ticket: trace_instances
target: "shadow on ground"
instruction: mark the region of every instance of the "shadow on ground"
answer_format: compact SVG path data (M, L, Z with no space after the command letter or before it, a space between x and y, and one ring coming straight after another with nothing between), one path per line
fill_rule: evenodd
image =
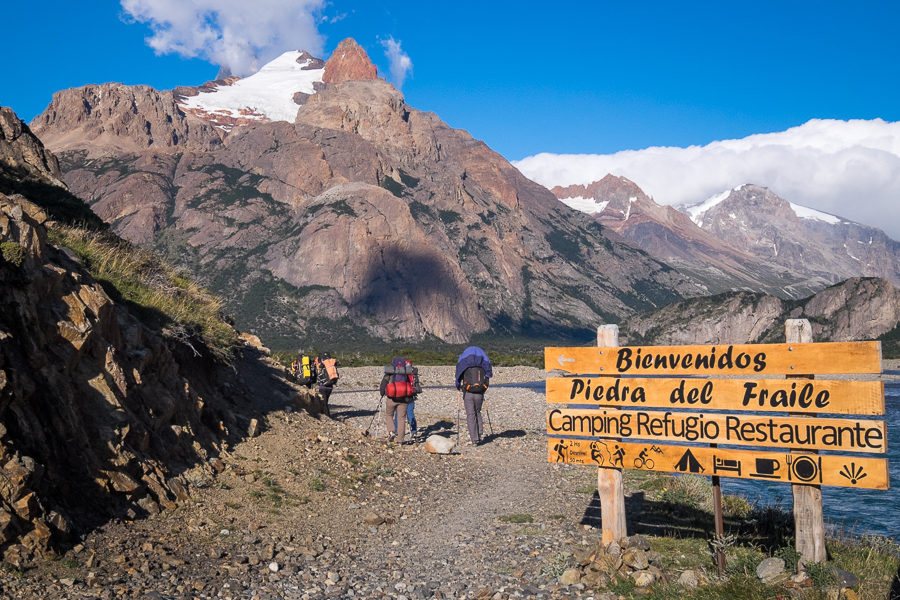
M694 538L711 540L715 537L714 514L696 507L647 499L645 492L637 492L625 497L625 508L628 535L641 534L661 537ZM793 523L790 515L776 508L768 507L753 512L745 518L724 517L724 533L735 535L739 544L744 543L773 548L784 546L793 538ZM601 502L597 491L595 490L580 522L598 529L602 527Z

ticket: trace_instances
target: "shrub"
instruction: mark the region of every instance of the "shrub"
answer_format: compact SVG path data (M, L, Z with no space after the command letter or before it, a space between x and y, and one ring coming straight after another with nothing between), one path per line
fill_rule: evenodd
M796 572L800 557L800 553L792 546L784 546L775 551L774 556L783 559L785 563L785 569L790 572Z
M748 516L751 512L752 506L748 500L742 496L730 495L725 495L723 498L723 513L728 516L742 519Z
M3 259L17 267L21 267L24 262L25 255L25 251L24 247L15 242L9 241L0 243L0 253Z

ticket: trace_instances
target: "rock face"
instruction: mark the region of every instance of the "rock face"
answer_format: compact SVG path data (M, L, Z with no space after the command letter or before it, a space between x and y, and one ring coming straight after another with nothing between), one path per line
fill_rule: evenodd
M845 278L862 275L887 277L898 283L896 250L881 231L871 230L874 248L869 248L870 268L863 264L843 264L846 250L833 244L825 249L815 229L807 231L808 220L797 217L788 203L766 190L764 206L755 201L761 188L745 186L732 193L736 196L709 210L691 212L693 217L670 206L659 206L635 184L626 178L608 175L587 186L576 185L553 188L552 192L570 206L590 214L604 226L615 231L647 252L700 282L712 293L742 290L758 291L784 298L803 298ZM759 249L773 247L773 237L791 238L792 247L812 248L819 254L812 263L775 256ZM827 264L840 266L831 273ZM766 220L769 225L749 225Z
M32 130L41 140L44 145L56 153L75 148L86 151L89 155L114 153L131 154L148 150L195 151L210 150L222 146L220 132L207 122L182 112L176 104L173 91L157 91L147 86L126 86L115 82L64 90L56 93L47 109L30 124Z
M188 347L143 324L129 310L113 301L101 285L68 253L50 245L46 228L58 220L25 196L0 193L0 557L18 567L31 556L50 556L58 543L112 518L155 513L189 499L191 475L210 471L210 463L226 444L244 433L248 421L237 412L247 408L248 395L241 382L255 378L255 386L270 380L264 369L252 376L241 361L232 368L195 355ZM24 162L12 165L13 172L47 167L42 180L49 187L54 179L55 159L30 140L23 125L18 139L9 144L6 120L0 150L6 158L15 152ZM20 186L23 182L0 175L0 189ZM53 195L47 205L56 212L60 207Z
M739 292L679 302L656 311L629 318L621 325L629 344L714 344L784 342L784 320L803 318L810 319L814 341L860 341L877 339L895 328L900 322L900 291L888 280L876 278L852 278L800 301L786 301L759 293Z
M41 142L34 136L30 130L15 114L9 107L0 107L0 167L5 177L19 179L27 177L36 180L55 185L63 185L60 180L62 176L56 157L45 149Z
M224 297L240 328L260 335L270 345L293 346L305 339L333 339L348 344L364 339L465 341L477 333L590 335L595 325L704 291L676 272L628 244L605 236L600 226L562 204L465 131L451 129L436 116L410 108L399 91L378 78L324 84L300 106L294 123L280 121L237 124L218 146L214 140L164 147L133 142L130 129L116 128L117 118L99 135L76 140L87 129L69 130L84 110L80 91L71 91L72 106L57 102L36 120L53 148L60 148L65 182L120 234L133 241L155 247L197 275L205 285ZM355 50L348 43L329 60L341 65ZM157 93L162 106L147 109L159 115L171 106L168 95ZM173 122L191 124L191 117L173 118ZM97 142L108 141L99 155Z
M325 71L322 82L329 83L339 83L347 81L377 79L377 69L368 56L364 49L351 38L347 38L339 43L332 55L324 65Z

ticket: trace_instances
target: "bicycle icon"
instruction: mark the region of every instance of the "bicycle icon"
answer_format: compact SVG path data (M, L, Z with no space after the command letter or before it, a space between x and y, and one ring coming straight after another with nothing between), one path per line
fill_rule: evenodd
M634 460L634 465L636 469L643 469L652 470L655 464L652 458L648 458L644 456L644 452L640 452L642 453Z

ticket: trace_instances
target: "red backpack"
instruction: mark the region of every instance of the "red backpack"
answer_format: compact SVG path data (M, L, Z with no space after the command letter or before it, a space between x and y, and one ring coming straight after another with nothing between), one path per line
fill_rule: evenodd
M400 358L396 358L392 360L392 365L383 369L390 379L386 386L385 393L387 397L395 400L406 398L413 396L421 391L421 387L418 379L418 372L416 368L412 366L410 361Z

